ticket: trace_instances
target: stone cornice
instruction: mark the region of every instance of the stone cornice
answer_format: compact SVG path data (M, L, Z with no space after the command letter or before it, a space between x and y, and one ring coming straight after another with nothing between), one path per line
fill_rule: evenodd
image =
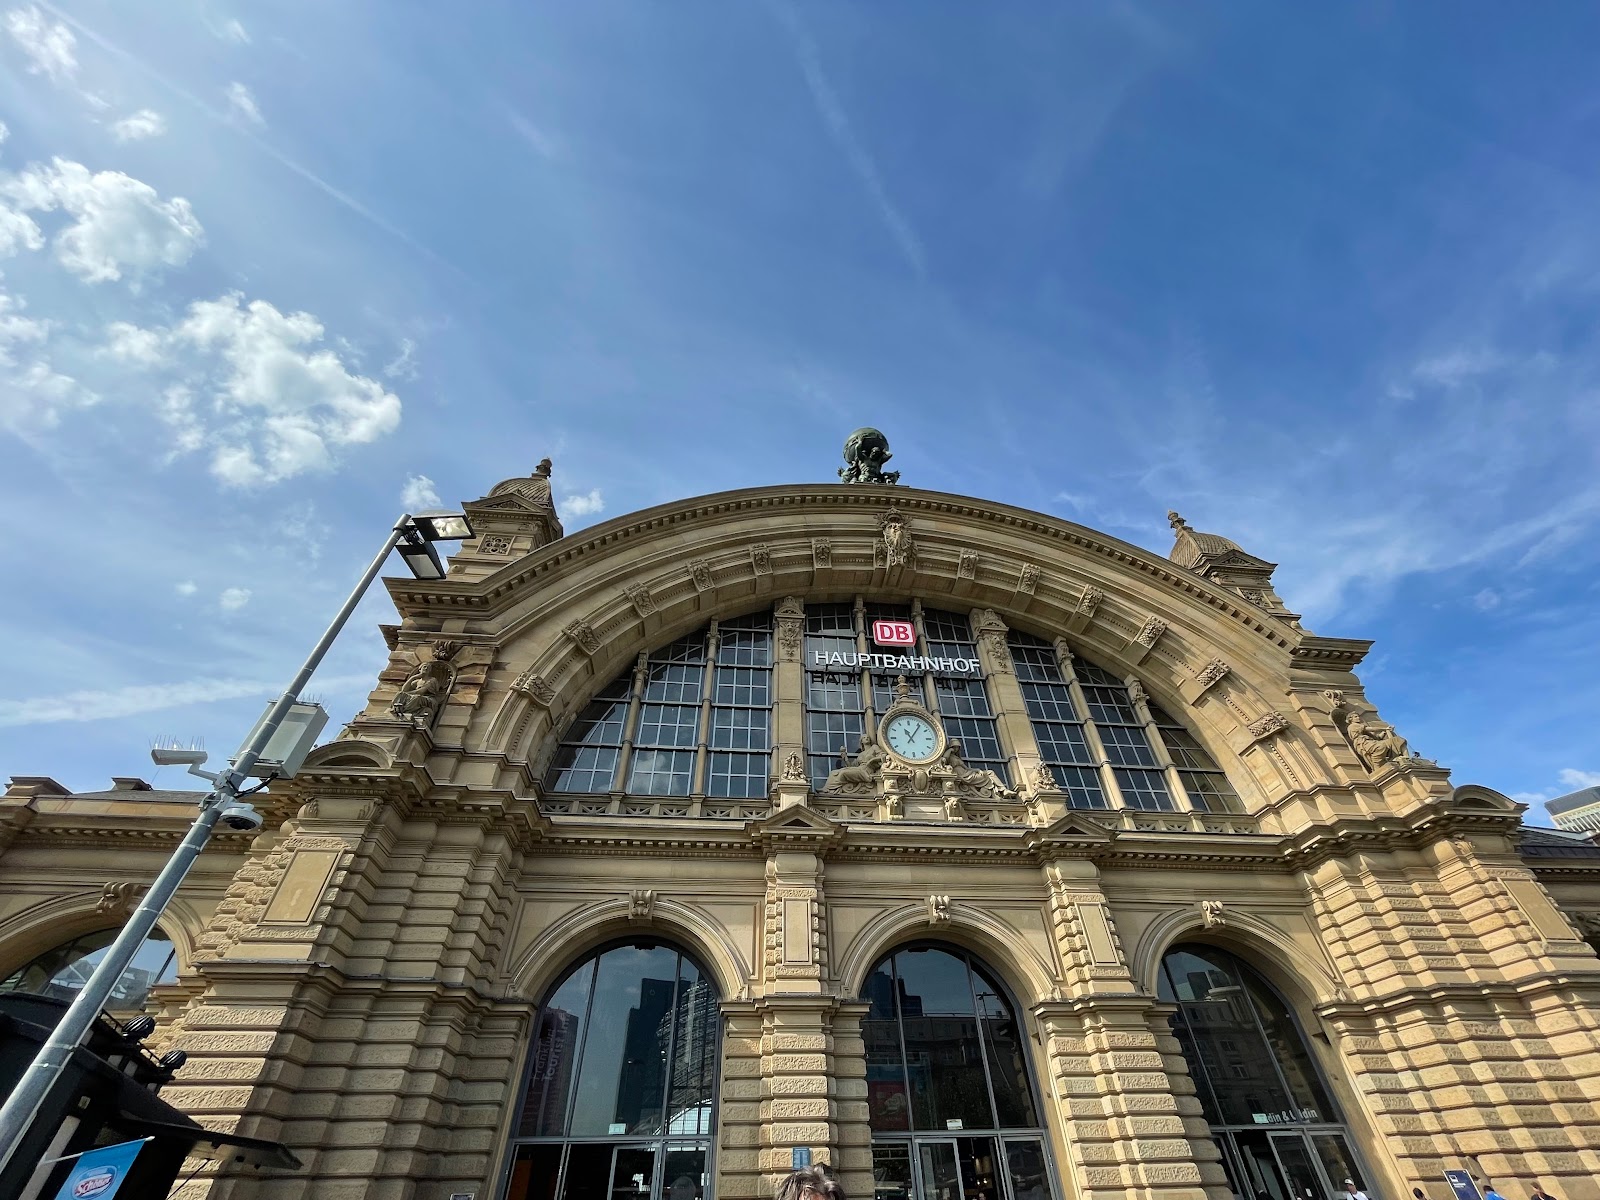
M996 502L919 489L827 484L795 484L736 490L673 502L615 518L559 540L507 565L496 573L478 581L455 579L423 582L393 577L384 581L398 610L405 616L450 619L468 614L487 619L507 610L527 589L565 566L640 536L709 519L790 509L863 510L880 511L889 504L907 514L923 513L957 517L978 524L1013 530L1130 568L1209 607L1285 651L1307 646L1306 659L1322 656L1328 666L1359 662L1369 643L1357 640L1319 638L1288 628L1234 594L1155 553L1063 519ZM796 521L796 536L810 537L803 517Z

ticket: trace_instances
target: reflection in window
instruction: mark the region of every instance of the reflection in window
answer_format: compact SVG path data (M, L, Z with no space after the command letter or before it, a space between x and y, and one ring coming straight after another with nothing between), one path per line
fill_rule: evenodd
M763 613L711 624L648 655L641 671L626 671L601 690L569 726L559 746L545 785L552 792L603 794L617 789L619 771L626 756L625 791L632 795L685 797L698 794L736 798L765 797L770 781L772 640L771 614Z
M77 996L121 929L108 929L82 935L38 956L0 982L0 991L22 992L70 1002ZM170 939L157 930L140 946L129 967L118 982L106 1007L113 1011L141 1009L152 986L176 981L178 967L175 949Z
M555 987L536 1017L509 1195L518 1200L703 1200L709 1193L706 1158L715 1125L714 1097L721 1019L719 997L695 962L668 944L643 942L609 948L581 962Z
M1004 995L988 974L961 952L934 947L913 947L899 951L880 962L868 977L864 995L871 1008L862 1026L866 1043L870 1121L875 1133L923 1130L1030 1128L1038 1125L1019 1029Z

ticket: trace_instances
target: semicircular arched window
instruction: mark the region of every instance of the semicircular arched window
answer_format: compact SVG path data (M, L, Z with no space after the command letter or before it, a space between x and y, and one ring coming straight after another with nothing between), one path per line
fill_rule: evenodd
M26 993L71 1002L85 985L121 929L111 928L80 935L39 955L0 981L0 991ZM119 981L107 1005L111 1010L135 1010L142 1007L149 991L154 986L176 981L178 967L176 951L170 938L157 929L140 947L128 969Z
M751 798L767 796L771 774L772 618L768 611L741 618L717 621L646 656L641 667L623 673L602 689L566 730L545 783L550 792L604 794L619 790L633 796Z
M1288 1003L1255 969L1235 955L1212 945L1188 944L1175 946L1164 956L1157 989L1159 998L1178 1007L1170 1020L1234 1193L1247 1196L1339 1195L1347 1178L1365 1191L1371 1178L1354 1150L1354 1141Z
M1006 992L985 965L955 946L916 944L898 949L881 960L867 977L863 998L871 1006L863 1022L874 1175L878 1200L934 1200L959 1195L968 1200L1047 1200L1054 1192L1046 1157L1044 1135L1028 1057L1028 1045Z
M1221 768L1185 727L1147 697L1142 698L1149 720L1141 713L1127 681L1073 654L1061 654L1054 643L1014 629L1008 636L1011 655L1040 754L1072 808L1093 809L1116 808L1111 797L1120 797L1122 808L1146 811L1178 811L1184 797L1193 811L1242 812L1242 804Z
M648 940L609 946L593 953L571 968L550 992L536 1016L506 1200L606 1200L625 1195L638 1200L707 1200L712 1191L708 1160L715 1131L715 1093L721 1030L720 996L708 975L687 955L669 943Z

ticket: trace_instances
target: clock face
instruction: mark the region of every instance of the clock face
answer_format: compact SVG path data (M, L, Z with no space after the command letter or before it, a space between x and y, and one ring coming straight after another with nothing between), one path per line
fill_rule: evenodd
M924 761L932 759L935 755L938 743L937 731L927 719L913 714L901 714L889 721L884 728L884 737L889 748L902 758L912 761Z

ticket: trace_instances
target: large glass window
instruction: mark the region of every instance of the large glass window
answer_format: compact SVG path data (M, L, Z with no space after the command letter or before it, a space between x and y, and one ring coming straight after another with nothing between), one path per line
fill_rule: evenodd
M807 607L805 645L807 670L806 713L808 771L813 788L821 789L829 773L859 751L863 730L894 702L895 673L874 672L864 667L817 668L814 664L837 652L850 662L862 646L873 653L866 634L875 620L913 621L911 607L872 603L857 607L847 604L812 605ZM961 744L962 759L969 767L990 769L1005 781L1010 774L985 680L961 672L937 670L912 674L919 700L937 712L949 738ZM916 646L899 647L908 655L977 661L979 657L966 615L925 608Z
M1149 706L1159 734L1193 807L1197 810L1219 812L1239 811L1242 807L1239 797L1218 765L1187 729L1155 703Z
M76 998L120 931L114 928L92 932L67 941L20 967L0 982L0 991L24 992L69 1002ZM152 986L175 982L178 967L175 949L170 939L158 930L141 945L128 969L120 979L106 1007L114 1011L141 1009Z
M1014 666L1042 759L1067 797L1071 808L1109 808L1100 780L1097 763L1087 741L1082 720L1052 643L1019 631L1012 631L1009 640Z
M708 1157L715 1128L715 1088L721 1020L719 998L706 975L687 955L664 943L647 941L609 947L582 961L556 985L536 1016L525 1089L516 1127L508 1200L707 1200L711 1193Z
M1365 1188L1365 1178L1338 1109L1322 1081L1305 1040L1285 1001L1256 971L1230 953L1209 945L1180 945L1164 956L1158 994L1179 1009L1171 1020L1212 1133L1224 1155L1224 1165L1236 1194L1280 1200L1300 1200L1307 1195L1337 1195L1346 1177Z
M1039 1119L1027 1061L1027 1043L1005 993L983 966L955 947L914 944L883 958L868 976L864 998L871 1007L863 1023L874 1169L877 1194L924 1200L1043 1200L1052 1194Z
M766 796L771 772L772 624L769 613L715 623L649 654L642 673L630 669L601 690L568 729L559 747L545 786L554 793L607 793L617 787L617 776L626 757L624 790L630 795L687 797L694 794L743 798Z

